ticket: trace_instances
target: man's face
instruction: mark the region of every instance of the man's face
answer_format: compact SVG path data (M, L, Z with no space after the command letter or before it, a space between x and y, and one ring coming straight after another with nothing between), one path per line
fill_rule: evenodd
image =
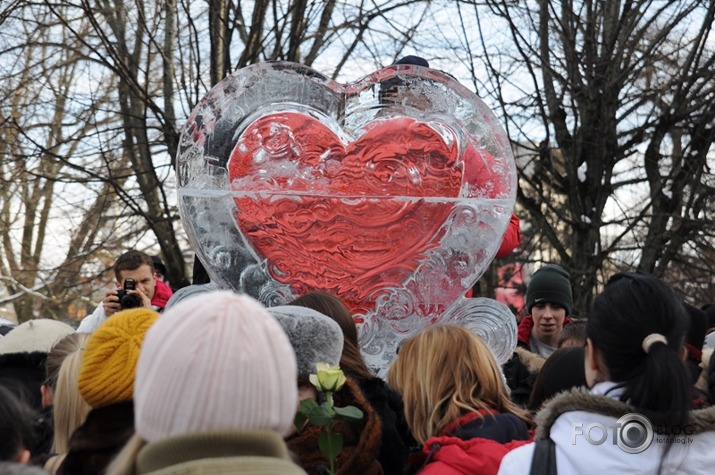
M153 297L155 292L155 276L153 267L145 264L144 264L133 270L123 270L118 272L121 280L117 283L119 288L123 288L125 280L128 278L132 278L135 280L137 289L149 297L150 301Z
M534 322L534 326L532 332L535 338L541 341L545 341L557 337L562 331L566 314L566 310L562 307L556 304L545 302L541 302L533 305L531 312Z

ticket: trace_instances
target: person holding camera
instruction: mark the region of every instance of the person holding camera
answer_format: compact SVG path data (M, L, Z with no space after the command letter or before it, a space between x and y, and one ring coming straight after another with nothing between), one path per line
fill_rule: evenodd
M77 329L78 332L92 333L110 316L119 311L124 309L141 307L158 311L162 311L172 294L170 287L156 277L154 262L150 256L140 251L132 250L120 255L113 267L115 275L115 288L106 292L104 300L91 315L84 318Z

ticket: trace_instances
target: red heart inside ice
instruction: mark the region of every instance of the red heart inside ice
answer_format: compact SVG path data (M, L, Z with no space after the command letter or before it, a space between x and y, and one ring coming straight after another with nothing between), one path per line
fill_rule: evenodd
M356 141L342 140L336 132L316 118L297 112L280 112L263 115L244 130L232 152L228 168L237 207L236 218L242 232L256 252L268 260L271 276L278 282L289 285L297 296L319 289L336 294L355 312L363 313L372 308L375 300L385 289L403 287L429 251L439 244L462 183L464 167L455 132L447 126L401 117L378 119L366 124Z

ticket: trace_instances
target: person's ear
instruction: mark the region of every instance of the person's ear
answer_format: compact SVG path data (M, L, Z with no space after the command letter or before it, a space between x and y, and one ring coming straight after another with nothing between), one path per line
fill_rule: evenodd
M25 449L24 449L19 452L19 453L17 457L15 458L15 462L21 464L27 464L30 458L31 454L29 450Z
M680 359L684 362L686 362L688 355L688 351L687 349L684 345L680 347L679 354Z
M587 337L584 358L584 366L587 385L590 388L597 383L608 379L605 368L599 350L594 345L591 339Z
M585 345L584 355L586 363L586 368L595 369L595 361L593 357L593 344L591 338L586 338Z
M44 384L42 384L40 389L42 397L41 403L43 408L45 408L53 405L53 396L54 396L52 388Z

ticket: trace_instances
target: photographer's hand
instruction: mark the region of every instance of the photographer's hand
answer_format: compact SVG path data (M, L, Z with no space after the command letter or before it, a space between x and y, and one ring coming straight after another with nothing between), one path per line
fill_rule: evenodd
M136 296L141 299L142 305L142 307L149 309L152 309L151 298L150 300L149 296L140 288L137 289L128 291L128 294Z
M105 297L103 301L103 305L106 317L108 317L121 310L121 306L115 289L106 292Z

